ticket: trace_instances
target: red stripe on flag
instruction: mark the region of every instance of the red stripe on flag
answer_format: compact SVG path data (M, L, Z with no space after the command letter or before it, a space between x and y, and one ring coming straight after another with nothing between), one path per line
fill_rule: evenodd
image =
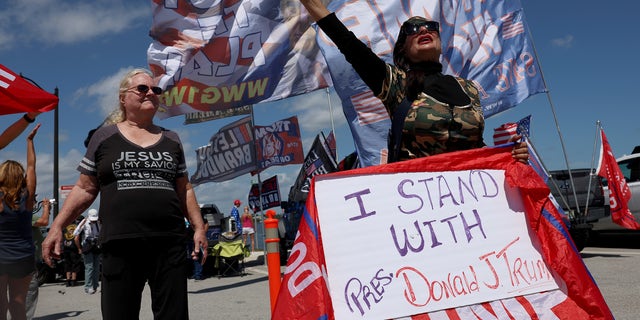
M373 96L373 93L369 90L365 91L365 92L352 96L351 100L357 114L358 122L359 120L360 125L367 125L388 119L388 115L386 109L380 100Z
M498 145L503 144L508 142L511 137L516 135L517 133L517 124L515 123L505 123L499 127L494 129L494 133L493 137L494 141L494 145Z
M514 23L514 12L500 19L504 22L503 23L502 27L503 39L507 39L515 37L519 34L524 33L524 25L521 21Z

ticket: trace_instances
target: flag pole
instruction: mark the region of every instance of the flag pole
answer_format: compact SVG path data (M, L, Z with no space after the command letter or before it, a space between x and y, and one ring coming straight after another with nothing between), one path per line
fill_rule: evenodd
M59 195L59 179L58 175L59 167L59 154L58 150L59 145L58 138L58 130L59 118L58 114L59 104L54 109L54 119L53 152L54 152L53 159L53 198L58 203L55 205L53 205L51 215L54 219L57 215L60 202ZM33 80L27 77L20 73L20 77L28 81L40 89L44 90L40 85ZM56 87L53 94L57 97L59 97L59 91L58 87Z
M546 96L549 102L554 121L559 138L562 150L572 189L578 215L580 215L580 208L578 202L577 195L575 190L575 186L564 142L562 134L560 128L554 105L552 101L550 93L548 89L547 83L544 75L540 61L532 35L530 28L527 23L528 34L536 61L538 61L540 75L545 88L547 88Z
M334 137L336 147L335 151L336 155L336 161L339 161L340 158L338 152L337 134L335 130L333 112L329 88L327 87L325 90L329 107L331 119L331 126Z
M255 106L251 105L251 129L253 130L252 135L254 143L254 163L257 171L258 171L257 175L258 183L258 205L259 211L262 215L263 210L262 205L262 185L260 173L258 165L258 148L257 146L258 142L256 138L255 129L254 107ZM264 245L266 242L266 236L263 232L262 242ZM266 244L263 249L266 253ZM252 248L253 251L256 248Z
M596 122L596 127L593 147L592 158L591 162L589 180L586 200L585 207L585 211L584 216L586 217L588 214L588 209L591 191L590 193L592 179L595 174L595 156L597 148L598 136L601 127L601 123L598 119Z

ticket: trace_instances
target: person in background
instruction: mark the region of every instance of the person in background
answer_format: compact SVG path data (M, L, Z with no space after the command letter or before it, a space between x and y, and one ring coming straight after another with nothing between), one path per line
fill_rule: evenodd
M255 252L255 231L253 223L253 216L250 212L249 206L244 206L243 213L241 217L242 224L243 244L246 246L248 236L250 238L251 248L251 252Z
M47 197L42 200L42 207L43 211L41 216L33 215L32 218L32 236L34 243L36 264L42 260L41 249L41 244L44 239L41 231L41 227L45 227L49 225L51 207L52 203ZM33 319L38 301L39 289L38 269L37 271L37 267L32 276L29 286L26 299L26 315L27 319Z
M17 120L0 134L0 150L5 148L9 144L23 132L27 128L29 124L35 122L36 116L40 114L40 112L30 112L25 114Z
M239 208L242 202L238 199L236 199L232 208L231 207L230 217L233 221L231 225L231 230L227 231L232 231L236 234L234 235L238 235L242 234L242 229L239 211Z
M68 225L64 228L63 253L64 269L66 277L65 283L66 287L75 287L77 284L77 275L81 270L82 265L81 256L82 251L79 242L75 238L74 233L77 228L77 224L75 222Z
M37 124L27 137L27 162L26 169L19 163L13 160L7 160L0 165L0 223L0 318L5 319L8 311L13 320L21 320L26 319L26 298L30 282L35 269L35 254L31 226L37 181L36 176L36 154L33 140L41 125Z
M100 227L98 211L92 208L88 210L88 215L78 228L79 232L75 233L76 243L79 243L83 257L85 277L84 290L86 294L93 294L96 292L99 285L100 267L100 248L99 243Z
M376 97L382 100L392 121L391 138L389 142L389 162L406 160L455 151L466 150L486 146L483 139L484 121L478 90L472 81L458 77L442 74L440 27L438 22L419 17L413 17L402 23L393 52L393 65L386 63L344 26L334 13L329 12L321 0L300 0L314 20L336 45ZM512 152L514 160L527 164L528 150L525 142L515 143ZM516 136L510 141L515 141L521 137Z
M204 279L203 268L204 261L203 257L189 257L193 265L193 274L189 278L196 280L194 281L199 281ZM187 231L187 239L192 238L192 236L195 231L189 221L185 219ZM195 248L194 249L195 244L193 240L188 240L187 252L193 252ZM205 226L205 230L208 230L209 226L207 219L203 218L203 221ZM208 255L208 248L200 248L203 255Z
M100 196L100 205L99 209L101 225L100 240L102 257L101 310L103 320L138 319L144 287L149 284L152 310L155 319L189 319L186 268L186 242L184 217L188 219L195 229L193 237L195 245L192 257L198 257L201 248L208 248L202 216L194 191L190 183L182 144L177 133L155 125L153 119L159 107L162 89L157 87L150 71L143 69L134 69L127 73L121 81L118 92L119 110L113 124L100 126L90 138L85 155L78 166L79 178L52 224L51 230L43 243L43 258L50 265L60 257L61 227L69 223L79 216Z

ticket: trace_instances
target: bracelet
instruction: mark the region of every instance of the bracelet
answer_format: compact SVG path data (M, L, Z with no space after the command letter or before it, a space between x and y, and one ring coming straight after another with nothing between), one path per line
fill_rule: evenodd
M28 118L30 117L26 114L24 114L23 117L24 120L29 123L32 123L36 120L34 119Z

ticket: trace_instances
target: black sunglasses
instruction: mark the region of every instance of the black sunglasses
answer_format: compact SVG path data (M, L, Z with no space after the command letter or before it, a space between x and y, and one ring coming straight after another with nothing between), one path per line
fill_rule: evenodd
M154 94L159 95L162 93L162 88L154 86L152 87L142 84L141 84L134 87L128 89L130 90L134 88L140 93L142 94L146 94L150 88Z
M419 33L421 27L425 27L427 31L434 31L439 33L439 23L435 21L430 21L423 20L419 21L408 21L403 24L402 27L403 32L407 35L413 35Z

